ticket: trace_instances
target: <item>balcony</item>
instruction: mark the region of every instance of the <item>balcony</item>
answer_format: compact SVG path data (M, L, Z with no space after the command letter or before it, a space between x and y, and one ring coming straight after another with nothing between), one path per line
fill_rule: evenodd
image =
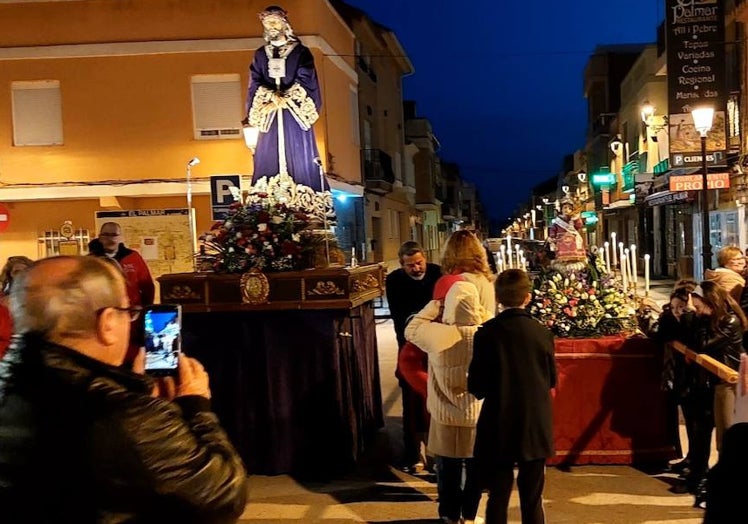
M362 172L364 175L366 190L380 194L386 194L392 192L392 188L395 181L395 176L391 157L386 153L378 149L361 149Z

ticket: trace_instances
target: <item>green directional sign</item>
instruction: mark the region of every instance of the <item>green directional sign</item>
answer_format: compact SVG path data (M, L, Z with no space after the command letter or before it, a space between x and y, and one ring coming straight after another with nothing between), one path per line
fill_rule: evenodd
M606 185L610 186L615 184L615 176L613 173L605 172L600 172L592 175L591 180L592 185L598 187Z

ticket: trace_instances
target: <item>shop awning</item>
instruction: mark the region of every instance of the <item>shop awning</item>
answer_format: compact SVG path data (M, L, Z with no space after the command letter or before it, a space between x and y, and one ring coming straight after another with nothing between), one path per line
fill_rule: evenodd
M692 200L691 194L687 191L674 191L664 190L652 194L645 197L644 202L647 205L651 207L662 205L675 204L685 202Z

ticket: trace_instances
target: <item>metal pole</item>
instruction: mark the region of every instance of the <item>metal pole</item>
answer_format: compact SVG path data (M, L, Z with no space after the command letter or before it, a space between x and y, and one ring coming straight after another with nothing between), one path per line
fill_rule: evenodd
M709 198L707 179L707 168L706 137L706 133L701 134L702 175L702 192L701 196L702 218L702 242L703 272L707 269L711 269L712 253L712 248L710 242Z
M195 237L196 235L193 215L192 198L192 182L191 169L194 159L188 162L186 168L187 201L188 213L188 224L190 240L190 244L191 256L193 264L193 272L197 272L197 263L195 249ZM198 161L194 163L200 162Z

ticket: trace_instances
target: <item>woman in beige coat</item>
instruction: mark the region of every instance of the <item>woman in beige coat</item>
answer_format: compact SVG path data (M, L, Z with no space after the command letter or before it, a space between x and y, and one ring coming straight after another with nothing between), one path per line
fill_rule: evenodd
M439 504L439 515L448 523L458 523L462 517L465 523L475 522L481 491L477 485L472 455L476 428L481 402L467 391L467 370L472 358L472 339L479 325L492 317L481 304L481 298L477 287L470 281L457 281L449 290L444 301L443 312L440 301L433 300L411 320L405 331L406 338L428 354L428 384L427 407L431 417L428 441L428 449L436 458ZM443 323L435 321L441 314Z

